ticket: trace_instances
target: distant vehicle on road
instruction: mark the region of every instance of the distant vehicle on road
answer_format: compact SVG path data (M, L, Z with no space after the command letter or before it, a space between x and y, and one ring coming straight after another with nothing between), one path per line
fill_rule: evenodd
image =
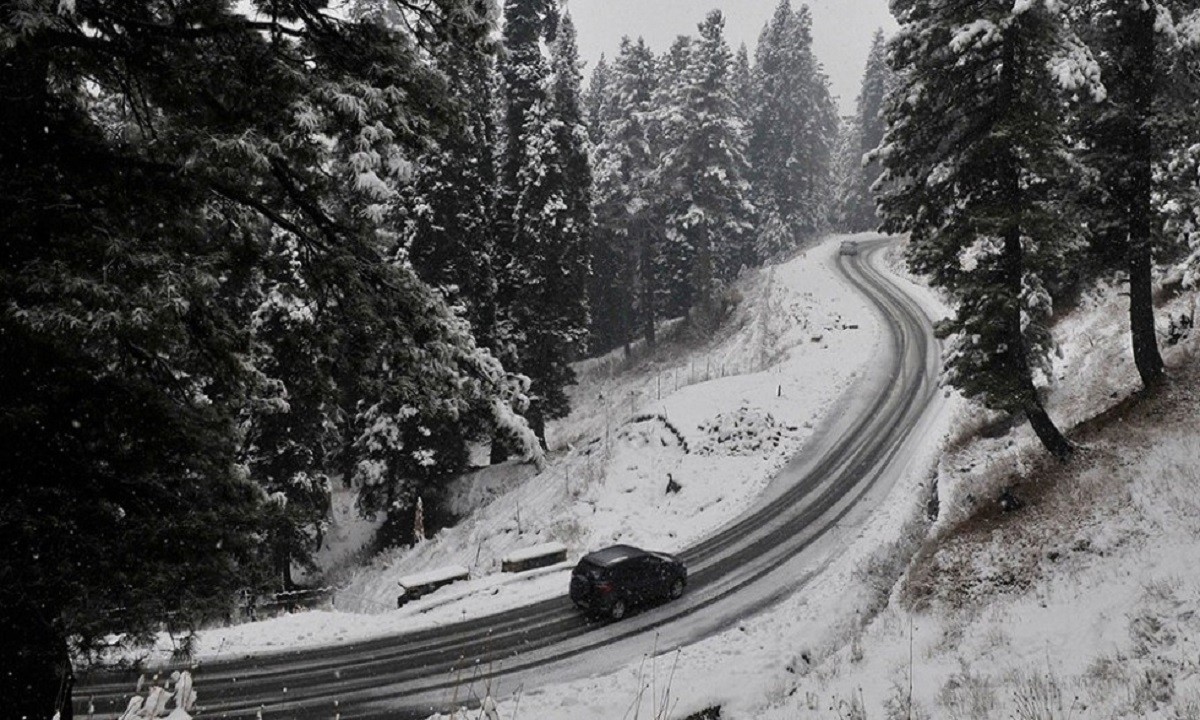
M859 254L858 244L856 241L846 240L841 243L839 251L839 255L850 256Z
M649 551L627 545L615 545L584 556L573 570L570 585L570 596L575 605L589 614L606 615L615 620L623 618L630 608L665 599L676 599L682 595L687 581L686 567L679 559L669 554Z

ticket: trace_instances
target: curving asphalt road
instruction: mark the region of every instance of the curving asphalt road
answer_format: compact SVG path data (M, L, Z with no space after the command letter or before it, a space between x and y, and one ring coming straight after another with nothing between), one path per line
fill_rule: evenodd
M867 513L883 495L935 404L939 351L930 322L920 307L875 266L886 241L861 242L862 254L837 257L838 268L875 309L887 334L878 360L796 459L782 470L763 499L711 537L680 553L689 568L689 588L683 599L632 615L619 623L585 621L564 596L482 618L413 633L338 646L220 662L195 669L201 717L282 719L421 718L455 704L470 703L486 691L498 698L546 684L613 670L646 653L650 637L654 653L664 653L710 636L792 592L822 567L810 557L819 546L840 543L840 525L849 515ZM75 692L77 717L117 717L134 683L128 675L94 673L82 676Z

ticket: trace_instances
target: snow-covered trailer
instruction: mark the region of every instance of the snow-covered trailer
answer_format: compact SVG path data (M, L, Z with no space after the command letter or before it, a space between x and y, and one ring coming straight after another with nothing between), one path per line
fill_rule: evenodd
M545 567L566 561L567 548L559 542L550 542L511 552L502 558L501 563L502 572L518 572Z
M405 576L399 579L398 583L400 591L397 598L397 607L401 607L408 602L421 597L451 583L469 578L469 573L467 569L458 565L453 565L421 573Z

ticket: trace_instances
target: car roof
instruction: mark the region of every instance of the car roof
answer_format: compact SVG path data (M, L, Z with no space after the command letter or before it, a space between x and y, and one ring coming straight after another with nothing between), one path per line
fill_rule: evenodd
M645 550L629 545L615 545L587 554L582 560L600 566L609 566L621 561L631 558L649 554Z

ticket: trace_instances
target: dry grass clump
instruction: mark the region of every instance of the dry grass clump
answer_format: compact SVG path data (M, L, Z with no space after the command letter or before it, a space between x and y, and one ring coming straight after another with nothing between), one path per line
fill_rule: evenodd
M1073 697L1067 702L1059 678L1051 673L1031 672L1022 670L1014 673L1012 680L1012 702L1014 717L1018 720L1061 720L1078 717L1080 710L1078 697Z
M864 622L869 621L885 608L897 583L904 575L914 557L925 543L930 521L922 514L917 512L907 520L895 540L884 544L860 562L853 571L854 578L865 590Z
M1000 714L999 701L995 683L985 675L973 672L966 662L962 662L960 671L951 676L943 686L938 697L938 703L948 720L989 720Z

